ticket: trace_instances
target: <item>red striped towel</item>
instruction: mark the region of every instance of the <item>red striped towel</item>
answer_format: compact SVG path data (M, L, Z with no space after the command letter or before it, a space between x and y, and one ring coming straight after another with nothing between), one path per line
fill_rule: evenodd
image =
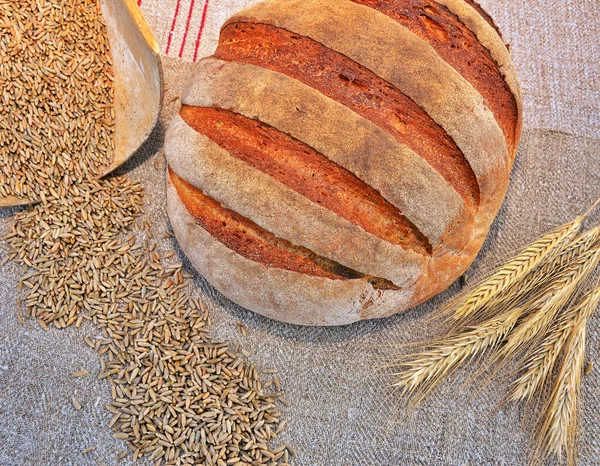
M220 28L226 19L234 13L250 5L258 2L260 0L136 0L141 8L161 47L161 51L166 55L181 58L187 61L195 61L204 56L211 55L216 47Z

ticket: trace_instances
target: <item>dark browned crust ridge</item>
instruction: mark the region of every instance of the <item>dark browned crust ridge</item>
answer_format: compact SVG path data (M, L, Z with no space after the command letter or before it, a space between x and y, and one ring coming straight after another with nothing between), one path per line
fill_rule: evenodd
M314 88L376 124L427 161L461 196L472 211L476 212L480 199L479 187L474 172L463 154L449 135L420 107L398 89L355 61L311 39L271 25L251 23L232 23L223 28L215 56L220 59L251 64L285 74Z
M492 17L477 1L473 0L464 0L465 2L478 12L483 19L495 30L501 39L503 39L502 33Z
M293 244L277 236L237 213L224 207L214 199L183 179L169 165L168 175L181 200L198 225L234 252L248 259L266 266L333 280L364 279L378 289L398 289L390 281L380 278L367 276L329 259L322 257L307 249Z
M491 110L504 134L510 149L516 145L518 112L516 99L505 80L498 65L488 50L480 43L475 34L464 25L461 20L446 7L432 0L350 0L356 3L372 8L393 19L429 43L444 60L464 77L483 97L487 107Z
M195 107L183 105L179 115L192 128L210 139L233 155L311 200L359 226L366 231L384 240L423 255L431 254L431 246L423 234L395 207L383 198L381 194L351 173L300 141L264 123L224 109Z

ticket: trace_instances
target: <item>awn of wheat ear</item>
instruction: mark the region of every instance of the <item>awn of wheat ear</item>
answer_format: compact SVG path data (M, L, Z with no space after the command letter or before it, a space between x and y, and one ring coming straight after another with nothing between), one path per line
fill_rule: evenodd
M576 462L579 394L584 364L586 325L600 301L600 285L574 304L600 262L600 225L579 234L583 221L600 200L584 214L532 243L489 278L467 289L440 312L441 317L451 315L451 331L444 337L432 340L422 352L399 358L393 365L401 369L394 375L393 385L408 396L409 406L415 406L444 379L469 362L490 355L475 376L488 374L488 380L510 361L519 361L519 375L507 396L508 401L529 403L536 398L540 399L551 388L549 399L536 406L543 406L532 463L539 464L554 456L561 460L564 455L569 466Z

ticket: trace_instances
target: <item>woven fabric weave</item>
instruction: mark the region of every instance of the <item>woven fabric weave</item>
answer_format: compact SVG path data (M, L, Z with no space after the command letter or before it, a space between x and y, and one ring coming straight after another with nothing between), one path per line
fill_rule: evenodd
M379 321L364 322L341 328L305 328L280 324L245 311L214 291L198 274L191 288L207 302L213 322L214 337L244 345L259 368L277 368L290 405L282 411L289 424L278 441L292 445L299 452L299 465L526 465L532 442L530 432L522 427L523 411L511 406L493 412L507 391L508 383L501 380L487 387L477 396L461 389L461 376L448 382L411 417L404 419L395 417L397 397L389 388L390 376L374 367L395 351L394 345L431 336L424 318L458 289L456 284L449 291L410 312ZM470 274L485 269L535 237L573 218L600 195L600 40L600 3L596 0L481 0L482 5L493 15L509 43L524 90L525 128L507 199ZM112 415L103 407L110 399L110 383L94 378L100 367L98 356L82 340L97 333L93 326L45 331L32 319L20 325L14 313L20 268L10 263L0 268L0 465L131 465L131 456L119 462L116 457L126 446L106 427ZM234 12L254 2L250 0L141 0L141 8L167 56L164 61L167 92L160 125L147 143L124 168L133 178L142 179L150 202L147 208L157 239L168 230L165 209L164 154L161 148L166 124L178 105L176 99L193 68L192 61L214 50L220 25ZM600 464L599 372L596 368L583 381L580 465ZM589 331L588 360L595 361L599 353L600 314L593 318ZM159 240L159 251L175 250L186 267L193 272L174 240ZM0 210L0 234L6 232L13 209ZM234 327L239 320L248 326L248 337L239 336ZM71 373L85 368L92 375L73 380ZM70 402L74 393L85 407L77 412ZM80 452L91 445L98 448L85 456Z

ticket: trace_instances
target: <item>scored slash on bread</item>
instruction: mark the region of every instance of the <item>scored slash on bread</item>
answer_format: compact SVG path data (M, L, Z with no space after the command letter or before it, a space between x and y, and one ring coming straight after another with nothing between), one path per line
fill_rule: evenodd
M382 317L390 314L390 310L402 305L410 299L410 290L399 290L392 294L384 294L365 279L343 280L332 280L265 266L234 252L211 235L197 223L177 193L169 177L167 177L167 205L173 229L184 252L194 266L210 275L210 283L230 299L266 316L283 322L300 323L296 313L301 309L301 325L338 325L357 320L362 314L366 318Z
M487 107L491 110L504 134L509 146L514 143L518 110L516 100L489 51L479 41L476 35L464 24L462 20L442 4L451 7L457 4L464 4L463 0L449 0L437 2L432 0L352 0L356 3L375 8L408 29L414 34L428 41L438 54L477 90L483 98Z
M224 207L197 188L181 178L169 166L168 171L169 181L195 221L199 225L220 242L244 257L267 266L330 279L364 279L377 289L399 289L394 284L386 280L366 276L331 260L321 257L306 249L292 244L287 241L277 237L246 218Z
M225 207L247 218L278 237L367 275L385 278L399 285L414 280L427 257L381 239L328 209L314 202L228 152L210 139L191 128L178 114L172 121L167 133L165 149L169 157L169 164L175 173L189 183L200 188L204 193ZM361 244L360 248L348 247L357 242ZM410 262L414 267L406 267ZM398 267L399 262L405 266Z
M322 93L376 124L421 156L441 174L474 209L479 202L479 189L476 178L468 162L454 142L428 114L405 95L372 72L353 60L307 37L297 35L287 30L264 24L235 22L222 29L219 46L214 56L226 61L236 61L263 67L290 76L318 89Z
M199 63L195 70L196 79L186 90L182 99L183 105L224 108L262 122L301 141L377 190L383 197L396 206L428 239L431 245L440 243L453 218L461 214L466 225L474 217L456 191L420 156L378 126L313 88L285 75L256 66L208 58ZM446 242L463 241L461 236L453 234L453 239L446 238ZM419 203L426 204L426 210Z
M181 110L169 127L165 147L169 164L169 214L177 239L195 267L218 289L240 305L278 320L309 325L334 325L388 315L412 307L448 287L473 261L504 198L521 128L521 95L508 51L492 24L478 12L479 6L464 0L335 0L269 0L240 12L225 23L215 56L200 61L183 94Z
M199 225L219 241L240 255L264 265L330 279L361 278L363 275L327 259L321 258L307 249L293 245L289 242L277 237L246 218L224 207L216 201L203 193L200 189L182 179L169 166L168 171L169 180L177 192L190 214Z
M414 225L376 191L354 175L303 143L263 123L223 109L185 106L180 111L181 118L193 129L206 136L233 155L318 204L356 224L366 231L384 240L422 254L431 253L431 246Z

